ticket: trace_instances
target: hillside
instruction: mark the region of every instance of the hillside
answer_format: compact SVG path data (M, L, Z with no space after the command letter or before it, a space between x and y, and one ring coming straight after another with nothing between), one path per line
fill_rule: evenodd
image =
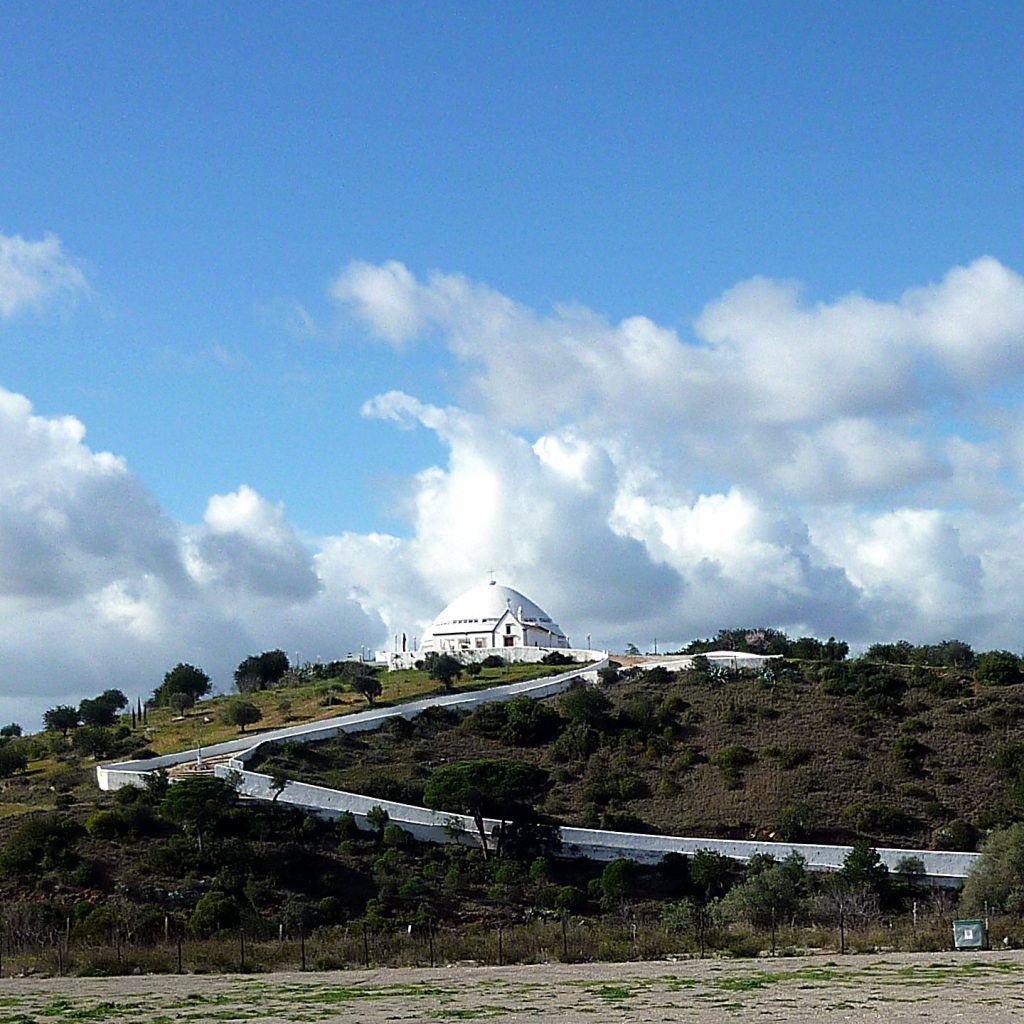
M600 686L576 688L552 700L485 705L468 714L436 711L328 742L278 747L261 767L276 774L400 800L421 802L437 768L466 760L531 764L541 821L707 836L754 836L867 844L842 884L868 934L880 911L896 913L922 894L908 877L887 881L872 868L870 845L972 847L982 831L1018 818L1024 793L1024 684L989 685L956 668L788 659L768 673L723 675L702 664L676 675L663 669L603 672ZM375 833L359 832L349 818L331 824L282 805L239 802L229 783L208 777L102 794L94 784L94 735L83 726L63 737L57 732L0 741L0 749L32 751L33 760L0 783L0 897L6 906L0 939L14 927L27 957L67 932L83 951L82 970L123 970L118 936L130 931L139 950L158 947L169 928L189 937L197 965L219 963L218 936L237 928L264 939L311 930L339 950L322 960L335 966L360 956L357 923L384 937L443 923L469 943L492 942L494 926L515 925L524 958L544 957L551 939L543 923L571 911L593 941L593 956L622 955L617 920L646 920L649 949L677 949L681 930L699 944L716 906L717 941L729 948L763 948L763 939L730 929L742 922L765 928L763 888L793 929L835 927L834 881L805 874L799 864L741 866L713 855L671 858L654 868L558 860L547 845L550 831L526 825L494 859L466 847L418 845L386 818ZM238 733L218 720L231 698L214 698L181 716L153 708L144 723L116 725L103 734L123 754L163 750ZM263 711L262 727L367 704L338 677L248 695ZM402 700L437 689L425 673L384 675L382 700ZM513 672L490 669L469 685L475 688L539 672L525 666ZM927 943L946 943L945 904L936 900ZM145 969L174 969L165 946L161 961L135 960ZM912 927L903 938L912 945L925 940Z
M953 670L790 662L769 682L749 676L718 680L698 673L631 672L600 688L608 703L585 724L562 697L543 702L546 711L509 724L508 708L488 707L466 715L432 715L413 724L394 723L377 733L362 733L310 746L291 746L270 755L264 766L281 769L291 778L418 804L431 770L446 762L487 757L516 758L548 769L553 783L540 811L552 821L603 828L724 837L769 837L843 843L866 838L874 844L972 849L978 833L1014 817L1015 745L1022 736L1024 685L984 686Z

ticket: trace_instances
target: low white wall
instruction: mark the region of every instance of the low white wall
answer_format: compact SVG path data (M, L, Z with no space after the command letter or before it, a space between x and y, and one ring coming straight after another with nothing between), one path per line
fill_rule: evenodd
M367 829L366 814L375 805L387 810L390 819L420 841L480 846L475 824L468 816L385 800L289 780L279 793L274 790L269 776L245 769L247 762L268 745L290 742L316 742L344 733L372 730L394 717L413 718L431 706L467 710L489 702L507 701L523 694L538 699L563 692L579 679L596 680L598 671L608 665L606 657L594 664L573 668L559 675L464 693L448 694L390 707L374 708L201 748L204 756L233 755L227 763L214 766L217 777L234 777L242 798L278 802L333 819L349 811L360 828ZM561 827L562 856L607 861L622 857L650 865L660 862L667 853L691 854L706 849L743 861L760 852L781 859L794 851L804 857L810 870L831 871L839 869L851 848L842 846L779 843L652 835ZM884 848L877 851L891 871L905 857L920 857L927 880L939 886L958 886L980 856L976 853ZM116 789L126 785L142 785L148 772L197 759L196 748L154 758L96 767L100 789ZM486 820L485 828L489 834L500 825L496 820ZM453 832L452 823L457 821L462 828Z
M581 663L603 661L608 657L608 652L588 649L515 646L511 647L469 649L439 652L450 654L463 664L478 663L491 656L498 656L511 663L540 663L544 657L554 651ZM415 668L416 662L422 661L426 655L423 651L409 652L389 652L383 662L391 670Z
M440 695L393 706L375 707L322 720L250 735L242 735L232 740L201 747L203 759L256 750L265 743L298 742L314 742L331 738L342 732L368 731L377 728L391 717L413 718L429 707L471 709L483 703L505 701L524 695L538 699L563 692L579 679L596 680L596 673L608 664L606 660L594 664L571 667L564 672L553 676L491 687L481 690ZM110 790L127 784L142 785L148 772L197 760L201 751L197 747L157 757L97 766L97 780L100 790Z
M758 854L768 854L780 860L794 852L804 857L809 871L837 871L852 848L845 846L714 839L626 833L565 827L559 830L562 848L558 855L565 858L584 858L604 862L624 857L642 864L658 864L669 853L688 855L707 849L743 862ZM468 816L297 782L288 781L277 796L278 802L331 819L350 812L361 829L369 830L365 815L375 806L388 811L389 819L420 841L480 846L475 824ZM920 857L926 878L934 885L949 887L960 885L980 855L974 853L880 848L877 853L891 871L906 857ZM245 770L241 758L216 768L217 776L234 778L243 797L266 801L276 799L270 776ZM485 831L490 835L501 824L495 819L485 819ZM461 830L453 833L452 821L460 824Z

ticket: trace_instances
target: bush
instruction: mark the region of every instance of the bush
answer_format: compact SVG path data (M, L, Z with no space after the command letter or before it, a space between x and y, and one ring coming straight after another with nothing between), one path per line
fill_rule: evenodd
M556 650L545 654L541 659L541 664L545 665L558 666L572 665L576 662L572 657L564 654Z
M520 696L505 704L505 724L500 733L500 738L507 744L517 746L533 746L546 742L558 729L560 722L558 714L548 707L529 697Z
M382 835L384 846L399 848L409 845L411 839L411 835L394 822L390 822L384 826Z
M910 735L903 734L898 736L892 746L892 756L904 769L914 773L920 772L923 760L930 749L914 737Z
M711 756L710 763L719 769L728 780L735 781L740 777L742 770L754 763L756 759L754 753L743 745L731 745L721 749Z
M104 839L117 839L122 838L129 834L130 829L128 820L121 810L100 810L89 817L85 823L86 831L93 837Z
M0 852L0 872L9 877L20 873L31 875L56 868L73 867L79 858L75 846L82 828L68 816L57 813L34 816L26 819L18 826Z
M484 669L500 669L505 667L506 665L505 659L498 655L488 655L481 663Z
M199 899L187 923L189 931L201 937L207 937L220 930L237 926L240 920L240 909L237 902L225 893L218 891L211 891Z
M1014 914L1024 913L1024 823L1016 823L1007 828L992 833L981 846L981 855L965 882L962 894L961 905L966 913L980 913L987 908L998 908Z
M783 806L779 812L776 830L781 840L789 842L796 842L806 839L818 824L820 816L816 809L809 803L801 802Z
M1024 676L1021 665L1021 659L1009 651L999 650L983 653L978 657L975 677L977 681L992 685L1009 685L1019 683Z
M29 760L20 743L9 741L0 745L0 778L5 778L25 770Z

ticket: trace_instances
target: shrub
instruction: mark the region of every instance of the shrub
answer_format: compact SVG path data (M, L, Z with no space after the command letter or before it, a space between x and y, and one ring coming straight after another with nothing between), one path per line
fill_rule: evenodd
M754 753L746 747L741 745L731 745L721 749L713 754L710 759L710 763L719 769L726 778L732 780L738 779L744 769L754 763L756 759Z
M992 685L1009 685L1019 683L1024 677L1021 665L1021 659L1010 651L998 650L984 653L978 657L975 677L977 681Z
M560 722L558 714L547 706L526 696L521 696L514 699L506 704L505 724L500 733L500 738L507 744L517 746L533 746L547 741L558 729Z
M236 926L240 919L240 909L237 902L225 893L218 891L211 891L199 899L187 923L189 931L201 937L207 937L219 930Z
M782 841L795 842L805 839L817 825L820 817L817 811L811 804L804 802L785 805L779 812L776 830Z
M115 839L122 838L128 835L130 831L129 821L124 813L119 810L101 810L88 817L85 824L86 831L92 836L104 839Z
M928 747L911 735L902 734L897 737L892 746L892 757L905 769L915 773L921 770L923 760L929 751Z
M981 855L968 876L963 888L961 904L966 912L981 913L986 907L997 908L1018 914L1024 911L1024 823L1016 823L1007 828L992 833L981 846Z
M411 835L394 822L390 822L384 827L382 835L384 845L397 848L403 847L409 844L411 840Z
M0 776L5 778L25 770L28 765L28 758L23 749L21 744L9 741L0 745Z
M59 867L71 867L77 862L76 841L81 832L81 827L66 815L55 813L29 817L17 827L0 852L0 872L8 876L20 873L32 875Z
M505 659L498 655L488 655L481 663L484 669L500 669L505 667L506 664Z
M574 659L570 656L564 654L556 650L547 653L541 659L541 664L557 666L570 665L575 663Z

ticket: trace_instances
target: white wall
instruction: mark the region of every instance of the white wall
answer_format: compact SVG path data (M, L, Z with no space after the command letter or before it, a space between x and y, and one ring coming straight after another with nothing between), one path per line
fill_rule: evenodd
M239 792L245 799L274 800L333 819L346 812L352 813L358 826L367 830L366 813L375 805L387 810L390 818L420 841L478 846L480 841L471 817L290 781L276 795L269 776L246 769L247 763L269 745L287 742L314 742L345 733L375 729L389 719L400 716L411 719L430 706L468 710L488 702L510 700L523 694L538 699L563 692L578 680L596 681L597 672L608 664L603 656L594 665L574 668L555 676L476 691L423 699L392 707L376 708L256 735L245 736L202 749L204 756L233 754L227 763L215 766L216 776L237 778ZM756 853L767 853L780 859L795 851L805 858L809 870L832 871L841 867L850 847L813 844L793 844L649 835L562 827L562 856L607 861L623 857L642 863L656 864L668 853L692 854L700 850L712 850L745 862ZM920 857L927 880L942 887L960 884L980 855L974 853L885 848L877 851L891 870L905 857ZM101 790L116 789L126 785L143 785L147 772L196 759L197 750L191 749L153 759L97 766L97 779ZM450 822L459 822L463 831L453 836ZM492 832L500 823L489 819L485 829Z

